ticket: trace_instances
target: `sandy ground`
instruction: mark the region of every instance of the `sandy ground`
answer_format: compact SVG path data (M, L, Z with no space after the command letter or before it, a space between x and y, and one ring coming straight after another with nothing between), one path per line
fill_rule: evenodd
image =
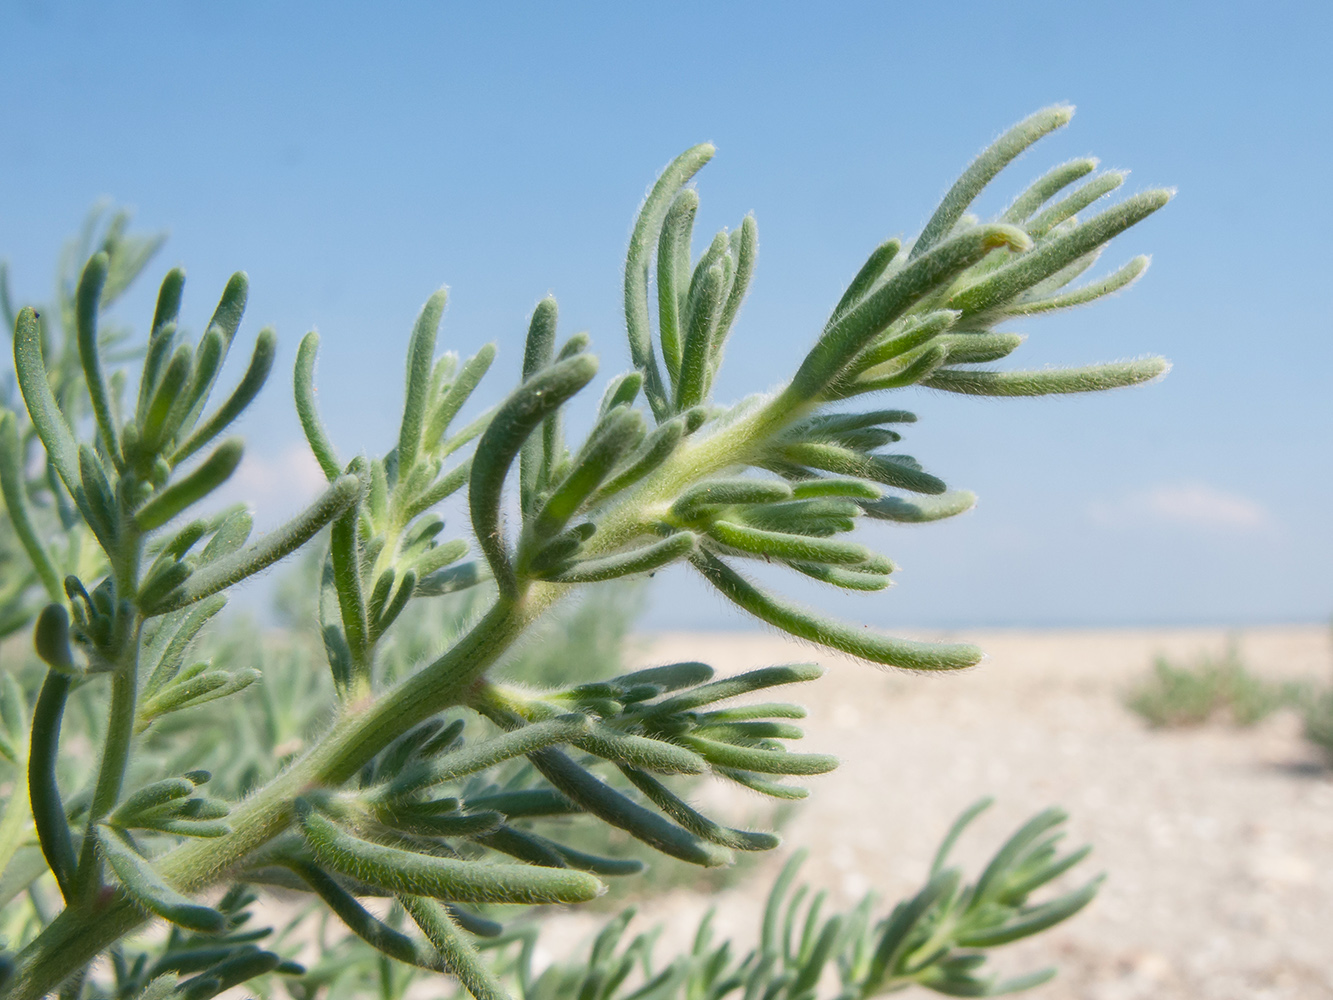
M743 885L708 899L678 891L652 905L651 920L667 924L662 949L684 942L701 911L716 904L719 928L745 947L753 942L757 908L771 876L796 846L811 848L803 876L847 905L871 888L892 900L917 888L940 837L956 813L984 794L999 800L960 847L959 858L974 867L1021 821L1051 803L1070 811L1073 842L1092 842L1096 852L1083 868L1110 874L1100 898L1066 926L998 953L1000 968L1013 973L1053 963L1062 969L1056 981L1026 995L1042 1000L1148 998L1333 998L1333 779L1301 740L1296 719L1280 715L1247 732L1219 727L1151 733L1121 705L1120 696L1160 652L1183 658L1224 649L1228 632L1199 630L984 632L964 635L989 650L989 660L963 675L929 676L889 673L778 638L750 633L645 636L639 657L644 664L703 658L725 673L773 663L814 660L829 666L828 676L800 692L810 711L803 749L836 753L844 762L838 771L812 781L813 796L786 828L787 844ZM1254 670L1273 676L1331 677L1333 660L1326 628L1251 629L1238 633L1241 655ZM580 913L559 917L544 938L547 953L563 955L601 922Z

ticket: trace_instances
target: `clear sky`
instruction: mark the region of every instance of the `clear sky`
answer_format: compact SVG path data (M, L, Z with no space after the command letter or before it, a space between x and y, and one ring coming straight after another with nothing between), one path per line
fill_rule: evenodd
M720 398L765 389L790 373L866 253L887 235L913 235L957 172L1003 127L1057 100L1079 105L1075 122L1012 166L983 206L994 209L1049 165L1085 153L1133 171L1126 190L1174 184L1178 199L1111 247L1108 262L1152 252L1153 269L1133 290L1084 312L1014 326L1032 338L1008 363L1026 368L1164 353L1176 366L1163 383L1094 398L986 402L921 391L900 395L921 416L906 445L932 471L982 496L975 512L946 524L870 531L903 568L894 590L856 599L788 586L833 610L882 625L1240 623L1325 619L1333 609L1333 423L1329 173L1333 158L1333 7L1326 3L701 3L643 4L50 3L10 0L0 6L0 243L22 300L47 298L58 247L100 195L134 206L140 226L172 230L167 249L119 315L143 330L157 278L173 262L188 267L186 321L201 327L228 273L243 267L253 280L244 338L273 323L281 336L280 368L244 428L252 443L240 480L266 519L294 509L313 485L290 404L290 367L300 335L313 326L323 333L320 396L340 451L384 450L394 435L407 334L420 303L441 283L452 289L442 342L464 352L496 339L502 355L489 381L492 399L514 382L527 312L548 290L560 298L563 330L590 329L608 375L627 366L619 293L621 261L633 212L656 171L681 149L708 138L720 152L700 176L699 251L712 231L755 211L762 244L754 289L731 342ZM659 577L651 626L736 627L744 622L681 573Z

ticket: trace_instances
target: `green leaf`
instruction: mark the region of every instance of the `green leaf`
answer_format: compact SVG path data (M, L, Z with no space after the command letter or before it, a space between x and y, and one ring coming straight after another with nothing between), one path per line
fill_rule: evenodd
M863 511L853 500L843 497L823 497L819 498L798 499L772 504L754 505L724 512L723 521L734 520L749 528L790 535L828 538L839 533L853 531L855 520ZM861 561L865 558L863 549Z
M773 751L718 742L690 734L684 734L678 737L682 745L695 751L715 766L764 774L793 775L807 776L827 773L838 767L837 757L820 754L800 754L783 751Z
M220 591L266 568L305 544L322 528L356 502L362 491L362 484L356 476L341 476L302 513L241 551L196 570L185 584L166 598L160 606L143 609L145 614L156 615L177 610Z
M72 903L77 862L56 775L60 734L64 708L72 680L67 674L48 671L33 711L28 764L28 786L34 824L41 850L67 905Z
M267 951L242 952L211 968L205 973L180 984L175 995L180 1000L209 1000L221 993L249 980L276 970L283 964L279 956Z
M188 432L207 398L206 394L211 387L223 360L223 339L221 331L212 327L205 332L193 354L192 373L188 389L177 398L167 423L172 429L172 438L178 439Z
M1031 145L1052 131L1068 123L1074 112L1073 106L1058 105L1040 110L1012 127L977 157L951 188L915 242L910 257L915 259L949 236L969 205L1000 171Z
M488 966L480 957L475 948L459 931L445 910L433 901L419 896L402 894L398 897L401 904L438 951L446 967L464 986L476 1000L510 1000L509 996Z
M111 259L105 251L93 255L83 269L76 292L76 318L79 353L85 376L85 384L105 450L118 465L120 459L120 447L107 384L101 362L97 324L103 288L106 282Z
M869 558L871 550L857 543L759 529L718 519L708 528L708 535L725 546L754 556L848 565L863 563Z
M735 829L723 826L703 815L669 790L666 786L642 770L622 765L620 770L656 806L691 833L724 847L745 851L767 851L780 846L782 840L776 834Z
M174 324L177 320L181 304L186 276L182 267L171 268L165 276L159 288L150 334L156 335L169 324Z
M247 273L238 271L230 277L207 325L206 330L217 328L222 335L224 347L229 348L241 321L247 303L249 283Z
M575 459L572 467L534 516L532 530L536 536L548 538L561 531L618 463L643 439L645 430L643 415L637 411L622 407L614 410L595 428L588 443Z
M704 867L715 867L729 864L733 858L729 851L707 843L693 834L640 805L611 787L575 763L560 750L546 749L529 754L530 761L554 787L578 806L609 824L625 831L642 842L667 855Z
M617 376L609 382L599 406L599 416L603 417L619 406L632 406L642 387L643 377L641 372L633 371Z
M1047 201L1061 190L1096 169L1099 161L1095 158L1078 158L1057 166L1041 177L1015 199L1002 215L999 221L1014 224L1022 224Z
M956 332L944 335L934 342L947 351L947 365L985 363L1005 358L1023 344L1026 339L1024 335L1009 333Z
M248 541L253 525L253 518L249 511L242 507L231 512L223 518L199 557L200 565L207 565L230 555L241 548Z
M618 733L606 726L595 724L589 730L572 740L575 745L589 753L618 764L663 774L703 774L709 769L704 758L686 747L662 740L629 734Z
M923 315L911 316L899 321L881 338L876 340L859 355L848 369L848 375L860 375L870 377L890 371L896 371L899 366L889 366L888 363L896 360L931 342L954 325L961 314L953 310L935 310Z
M678 497L672 506L672 513L682 520L691 521L703 515L709 507L743 504L776 502L790 499L792 495L790 486L778 480L745 478L709 480L689 488Z
M342 626L353 657L354 664L367 670L370 666L365 661L369 629L366 605L362 588L361 550L357 536L357 508L351 505L342 515L333 520L330 535L330 557L333 570L333 584L339 606Z
M993 804L994 798L984 797L971 805L956 819L938 848L931 865L929 876L933 877L942 871L952 849L963 832L979 815Z
M703 663L690 661L648 668L617 676L611 680L625 688L647 685L656 686L667 692L693 686L708 681L714 674L713 668Z
M15 534L18 538L51 600L59 602L64 597L61 577L46 547L38 536L30 515L26 492L22 449L19 440L16 417L11 411L0 412L0 486Z
M98 455L90 445L83 444L78 447L78 456L81 490L75 493L80 509L105 549L114 546L119 527L119 510L112 487Z
M569 561L541 574L541 578L552 582L567 583L591 583L654 571L682 558L694 550L698 537L690 531L680 531L650 545L598 558Z
M840 475L866 479L886 485L921 493L938 495L947 491L947 485L941 480L891 456L881 455L869 455L833 444L810 442L801 442L784 445L779 453L786 461Z
M551 453L557 449L555 441L556 431L552 417L547 417L542 436L530 435L521 447L519 460L520 468L519 480L520 508L526 517L532 513L536 494L548 486L546 479L559 456ZM525 381L555 361L554 348L557 333L558 311L556 300L549 295L538 303L531 317L525 346L522 376ZM549 443L545 439L549 429L552 439Z
M621 492L638 482L661 465L673 454L686 432L686 421L683 415L665 420L644 439L634 454L629 456L623 469L615 473L594 495L594 502Z
M1032 250L956 293L949 299L948 306L969 315L1001 306L1015 299L1018 295L1104 244L1163 207L1171 199L1172 191L1157 189L1134 196L1060 235L1052 237Z
M139 439L139 451L145 456L155 456L162 450L177 429L171 422L171 416L178 411L178 403L189 379L193 363L193 354L188 345L181 342L176 348L150 398L145 414Z
M761 668L695 686L691 684L690 689L665 700L644 706L642 713L647 717L660 719L673 714L693 711L703 706L772 687L811 681L823 676L824 670L814 663L801 663ZM702 664L679 664L672 667L655 668L625 676L635 679L637 683L656 683L657 672L667 672L702 667ZM700 671L692 676L711 677L711 668L707 676ZM684 687L687 683L681 682L676 687Z
M38 655L48 667L63 674L74 676L83 673L74 662L70 644L69 615L63 603L53 603L45 606L38 616L34 632L35 648Z
M486 373L493 361L496 353L496 346L492 343L485 345L465 363L455 379L431 412L425 433L424 446L429 450L436 449L452 421ZM457 437L463 437L465 433L461 432Z
M1102 391L1141 384L1163 376L1170 368L1170 363L1161 358L1147 358L1134 361L1117 362L1072 368L1009 372L958 370L947 369L936 371L921 383L928 387L965 395L990 396L1033 396Z
M311 330L302 340L298 350L294 374L294 392L296 409L307 441L316 460L330 482L336 481L342 470L342 465L339 461L318 414L315 399L316 392L313 382L314 367L319 345L319 334Z
M141 373L135 418L140 428L144 425L152 397L160 381L163 368L173 353L177 328L173 319L159 328L155 327L149 340Z
M420 944L374 917L348 892L326 872L316 866L294 859L284 861L324 902L352 932L381 953L406 964L433 971L445 971L444 962L435 951Z
M52 393L42 352L40 327L37 314L31 307L24 307L19 314L14 337L14 351L16 376L32 423L50 459L71 494L76 494L80 487L78 448L69 426Z
M976 502L976 495L968 491L952 491L947 493L928 498L910 499L894 496L885 496L877 500L860 504L866 515L874 519L894 521L901 523L926 523L958 515L972 509Z
M705 272L698 284L697 294L691 296L695 306L688 315L688 326L685 332L679 382L675 398L675 412L681 412L704 402L708 395L711 372L711 353L726 290L722 266L712 266Z
M447 297L447 291L442 288L433 293L422 308L414 328L409 346L404 409L398 443L399 468L405 473L414 467L421 444L434 358L436 339Z
M917 670L937 670L958 669L973 666L982 658L981 650L970 644L927 643L895 638L825 618L795 604L763 592L714 556L701 552L690 560L718 590L744 610L794 636L881 664Z
M845 589L870 592L886 589L890 584L889 576L878 573L862 572L854 568L846 568L818 563L789 561L788 565L807 576L825 583Z
M174 466L185 460L207 444L235 420L249 405L263 387L271 371L276 352L276 335L272 328L264 328L258 336L248 368L240 382L222 406L181 445L171 455L169 463Z
M215 934L225 930L228 919L218 910L191 901L172 888L155 872L150 864L136 853L110 828L98 826L96 835L103 856L121 884L135 903L144 909L174 924L200 933Z
M135 820L143 813L191 796L196 788L196 783L184 777L176 777L153 782L128 796L117 808L108 821L114 825L124 827L133 825Z
M664 219L658 243L656 272L658 299L659 337L665 366L673 387L678 385L682 353L681 311L689 273L690 245L695 217L699 206L699 197L693 189L685 189L676 196Z
M800 499L831 497L842 497L873 500L882 497L883 491L877 486L861 479L838 477L821 477L792 483L793 498Z
M759 793L786 801L798 801L809 797L809 791L805 787L784 784L763 779L749 772L718 767L714 769L718 774Z
M207 670L191 675L183 673L172 683L166 685L154 696L143 701L138 710L138 727L141 732L156 718L172 712L195 707L239 692L260 678L260 672L252 668L241 668L231 672L220 670Z
M599 881L583 873L562 869L554 870L525 865L490 864L419 854L362 840L342 830L298 798L297 805L301 830L317 863L363 883L397 893L416 893L450 901L540 904L585 902L602 894L604 887Z
M791 996L800 996L809 990L813 989L818 982L826 964L833 953L842 930L842 918L834 917L825 924L798 973L790 988Z
M701 167L711 159L715 147L705 142L686 151L665 168L647 197L638 215L631 237L627 255L624 286L626 322L631 356L635 365L645 375L645 394L656 417L660 422L667 417L669 409L667 397L653 349L648 302L649 268L666 213L678 192Z
M857 305L845 313L832 318L816 345L809 353L783 395L794 402L815 400L837 379L852 360L908 309L925 296L944 287L961 273L999 247L1021 250L1031 247L1031 240L1018 228L1002 225L982 225L967 230L907 264Z
M204 340L215 330L221 337L221 347L216 364L212 364L204 373L206 377L199 380L191 390L191 404L181 423L182 428L187 429L193 426L202 407L210 396L217 374L226 358L240 324L248 298L248 276L243 272L236 272L230 277L208 324L205 328Z
M551 366L526 381L499 407L482 437L472 461L469 492L469 508L475 534L503 595L511 597L517 594L517 584L500 521L500 512L505 478L522 445L543 420L582 388L597 373L597 361L589 355L581 354Z
M904 357L901 366L887 374L861 378L853 382L831 388L827 395L831 401L871 392L890 390L919 384L947 361L947 352L944 347L932 344L916 354Z
M1128 175L1126 171L1108 171L1076 189L1060 201L1041 212L1029 221L1024 228L1036 239L1040 239L1061 223L1071 218L1088 206L1121 186Z
M895 976L900 970L901 963L907 956L909 944L913 941L912 931L942 902L952 898L957 889L960 878L957 869L947 869L932 876L925 886L910 900L900 904L883 925L865 982L872 988L884 983L886 978Z
M402 580L392 599L379 614L370 620L370 640L375 641L387 630L402 612L415 592L418 573L416 569L409 569L403 575ZM447 560L452 561L456 556ZM441 548L434 551L443 551Z
M441 782L484 771L500 763L548 747L573 741L589 732L590 722L587 716L573 713L530 724L479 743L473 743L435 759L430 766L431 782Z
M1023 296L1005 310L1006 314L1013 316L1043 314L1087 304L1114 293L1134 283L1148 268L1151 259L1146 255L1139 255L1129 261L1126 265L1107 277L1067 293L1047 297L1030 299Z
M731 235L731 252L735 262L735 271L730 280L730 284L720 318L717 324L710 353L710 382L720 365L723 347L743 303L753 277L757 255L757 224L752 214L747 214L740 228Z
M970 930L959 934L957 940L961 947L994 947L1016 941L1043 931L1071 917L1087 905L1095 896L1104 878L1099 876L1085 886L1045 904L1021 910L1015 918L998 927L978 930Z
M230 438L217 447L209 457L188 475L152 496L134 515L136 525L142 531L150 531L162 526L189 506L206 497L228 480L241 460L244 448L241 438Z
M1007 875L1020 860L1027 848L1045 833L1066 821L1069 816L1061 809L1053 807L1045 810L1030 819L1002 845L979 878L972 897L972 908L978 907L997 897L1003 890Z

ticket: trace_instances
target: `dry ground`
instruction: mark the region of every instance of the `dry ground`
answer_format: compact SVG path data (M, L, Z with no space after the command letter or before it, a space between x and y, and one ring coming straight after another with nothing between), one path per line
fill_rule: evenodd
M719 929L752 944L759 899L791 846L812 849L803 875L847 905L871 887L892 899L916 889L943 830L958 812L984 794L999 800L962 845L959 857L974 864L1019 822L1050 803L1068 808L1074 839L1096 844L1091 866L1110 874L1100 898L1070 924L998 955L1008 972L1055 962L1062 975L1030 995L1036 1000L1333 998L1333 778L1302 743L1296 719L1281 715L1248 732L1217 727L1151 733L1120 704L1122 690L1146 671L1156 652L1183 658L1224 648L1226 632L1199 630L969 632L991 655L981 668L938 678L885 672L777 638L750 633L647 636L639 657L644 664L703 658L727 673L765 664L815 659L829 666L828 676L801 692L810 712L804 749L836 753L845 761L836 773L812 781L813 796L786 829L787 845L745 884L709 899L678 891L652 906L654 920L666 922L668 938L682 944L699 912L717 904ZM1238 634L1243 660L1264 675L1330 678L1333 660L1326 628L1249 629ZM544 941L548 954L564 954L600 921L572 914L559 918Z

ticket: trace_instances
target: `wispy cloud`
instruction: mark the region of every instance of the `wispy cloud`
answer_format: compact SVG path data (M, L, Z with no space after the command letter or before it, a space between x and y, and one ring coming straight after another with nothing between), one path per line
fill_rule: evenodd
M1120 527L1153 524L1226 532L1252 532L1272 527L1273 520L1268 510L1261 504L1247 497L1197 482L1162 485L1128 494L1113 500L1095 502L1089 505L1088 514L1093 522L1106 527Z

